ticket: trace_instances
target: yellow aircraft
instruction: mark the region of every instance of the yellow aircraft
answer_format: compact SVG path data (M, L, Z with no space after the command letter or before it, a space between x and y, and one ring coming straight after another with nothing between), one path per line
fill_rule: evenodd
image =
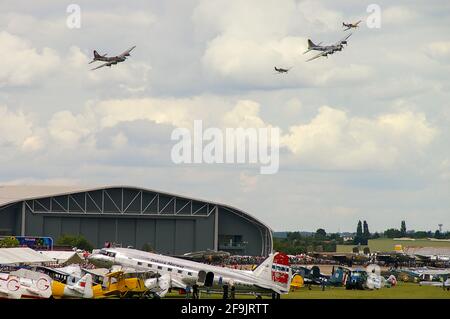
M99 287L101 288L100 284L93 286L92 277L89 273L82 277L82 278L72 285L60 282L56 280L53 280L51 285L52 291L52 297L57 299L62 298L93 298L93 292L94 288Z
M149 290L145 285L143 279L131 273L129 274L122 271L117 271L106 274L103 278L103 282L101 285L97 285L93 286L93 298L105 298L113 296L122 297L132 297L136 296L143 297L147 296Z
M295 274L292 279L291 283L291 287L295 292L295 290L304 286L304 280L302 276L298 274Z

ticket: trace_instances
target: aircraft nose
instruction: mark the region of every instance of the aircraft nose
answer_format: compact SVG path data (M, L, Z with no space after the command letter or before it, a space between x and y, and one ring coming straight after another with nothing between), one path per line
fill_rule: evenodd
M89 262L98 267L104 267L108 268L112 267L112 261L106 258L105 257L105 256L97 254L93 254L87 257L87 258Z

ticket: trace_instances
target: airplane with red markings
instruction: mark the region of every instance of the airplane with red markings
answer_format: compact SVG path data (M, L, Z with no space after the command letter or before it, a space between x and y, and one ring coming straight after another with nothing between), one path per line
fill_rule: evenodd
M235 269L205 264L188 260L126 248L106 248L96 251L87 258L95 266L109 268L116 265L141 271L151 272L169 279L169 286L162 280L163 285L157 295L163 297L170 288L185 290L189 287L198 286L200 290L217 291L223 291L225 285L235 288L235 293L252 293L258 298L263 294L272 294L272 298L277 298L281 295L289 292L292 275L288 256L282 253L273 253L252 271Z

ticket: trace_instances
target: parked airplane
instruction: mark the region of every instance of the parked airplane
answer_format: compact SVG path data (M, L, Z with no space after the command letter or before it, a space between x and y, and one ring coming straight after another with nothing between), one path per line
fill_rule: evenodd
M74 284L70 285L71 284L67 284L54 280L52 282L52 294L54 298L93 298L92 277L90 274L87 274L84 276Z
M288 294L292 276L288 256L281 253L275 253L270 255L265 261L252 271L239 270L209 265L167 256L155 254L127 248L106 248L96 252L88 257L89 261L95 265L101 267L110 267L115 264L125 267L132 267L137 270L152 271L160 275L169 275L171 288L185 289L189 286L196 284L202 289L215 290L222 289L225 284L235 287L236 293L243 292L251 292L259 295L262 293ZM169 287L164 287L167 292Z
M348 38L353 34L351 33L346 36L346 37L339 41L334 44L330 45L323 46L319 44L314 44L309 38L308 41L308 49L302 54L305 54L312 50L317 51L321 51L320 53L305 61L307 61L307 62L323 56L327 57L329 55L342 50L344 46L342 45L347 45L348 43Z
M48 298L52 295L51 286L52 281L50 277L44 274L26 269L18 269L20 270L13 271L8 274L0 274L0 296L10 299L31 298Z
M419 284L422 286L429 286L442 287L443 289L450 290L450 278L447 279L447 280L439 282L440 281L421 281Z
M342 25L344 27L345 27L347 28L342 31L346 31L350 29L359 27L358 25L363 21L361 20L357 21L359 22L353 23L347 23L343 22Z
M13 299L20 299L22 295L20 291L20 287L19 278L16 277L6 273L0 273L0 297L2 298Z
M109 57L107 57L107 54L101 55L95 50L93 51L94 55L94 56L93 60L88 64L90 64L97 61L100 61L107 62L95 68L94 68L90 70L95 70L101 68L105 66L111 67L111 66L125 61L130 54L130 52L137 46L134 46L129 49L121 54L117 56Z

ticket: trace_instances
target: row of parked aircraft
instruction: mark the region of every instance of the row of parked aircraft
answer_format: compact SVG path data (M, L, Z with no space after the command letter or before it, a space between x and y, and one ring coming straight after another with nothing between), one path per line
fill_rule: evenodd
M319 53L305 61L308 62L316 59L320 57L329 57L327 56L343 50L344 46L348 44L348 40L352 33L351 33L339 41L333 44L327 45L322 45L322 42L316 44L310 39L307 40L308 48L303 54L305 54L311 51L320 51ZM347 23L343 22L342 26L346 28L342 31L347 31L354 28L354 29L358 28L362 20L360 20L355 23ZM279 73L288 73L291 68L283 68L275 67L275 71Z
M280 253L271 254L268 258L252 271L233 269L205 264L189 260L126 248L105 248L96 251L88 257L89 262L100 268L92 269L83 269L75 267L58 268L38 267L34 270L22 269L8 273L0 273L0 297L16 299L21 298L47 298L51 296L55 298L104 298L112 296L122 296L136 295L142 297L163 297L172 289L184 291L196 285L199 290L214 291L222 291L225 285L234 288L236 294L243 293L251 293L258 297L266 294L276 298L289 292L292 276L288 255Z

